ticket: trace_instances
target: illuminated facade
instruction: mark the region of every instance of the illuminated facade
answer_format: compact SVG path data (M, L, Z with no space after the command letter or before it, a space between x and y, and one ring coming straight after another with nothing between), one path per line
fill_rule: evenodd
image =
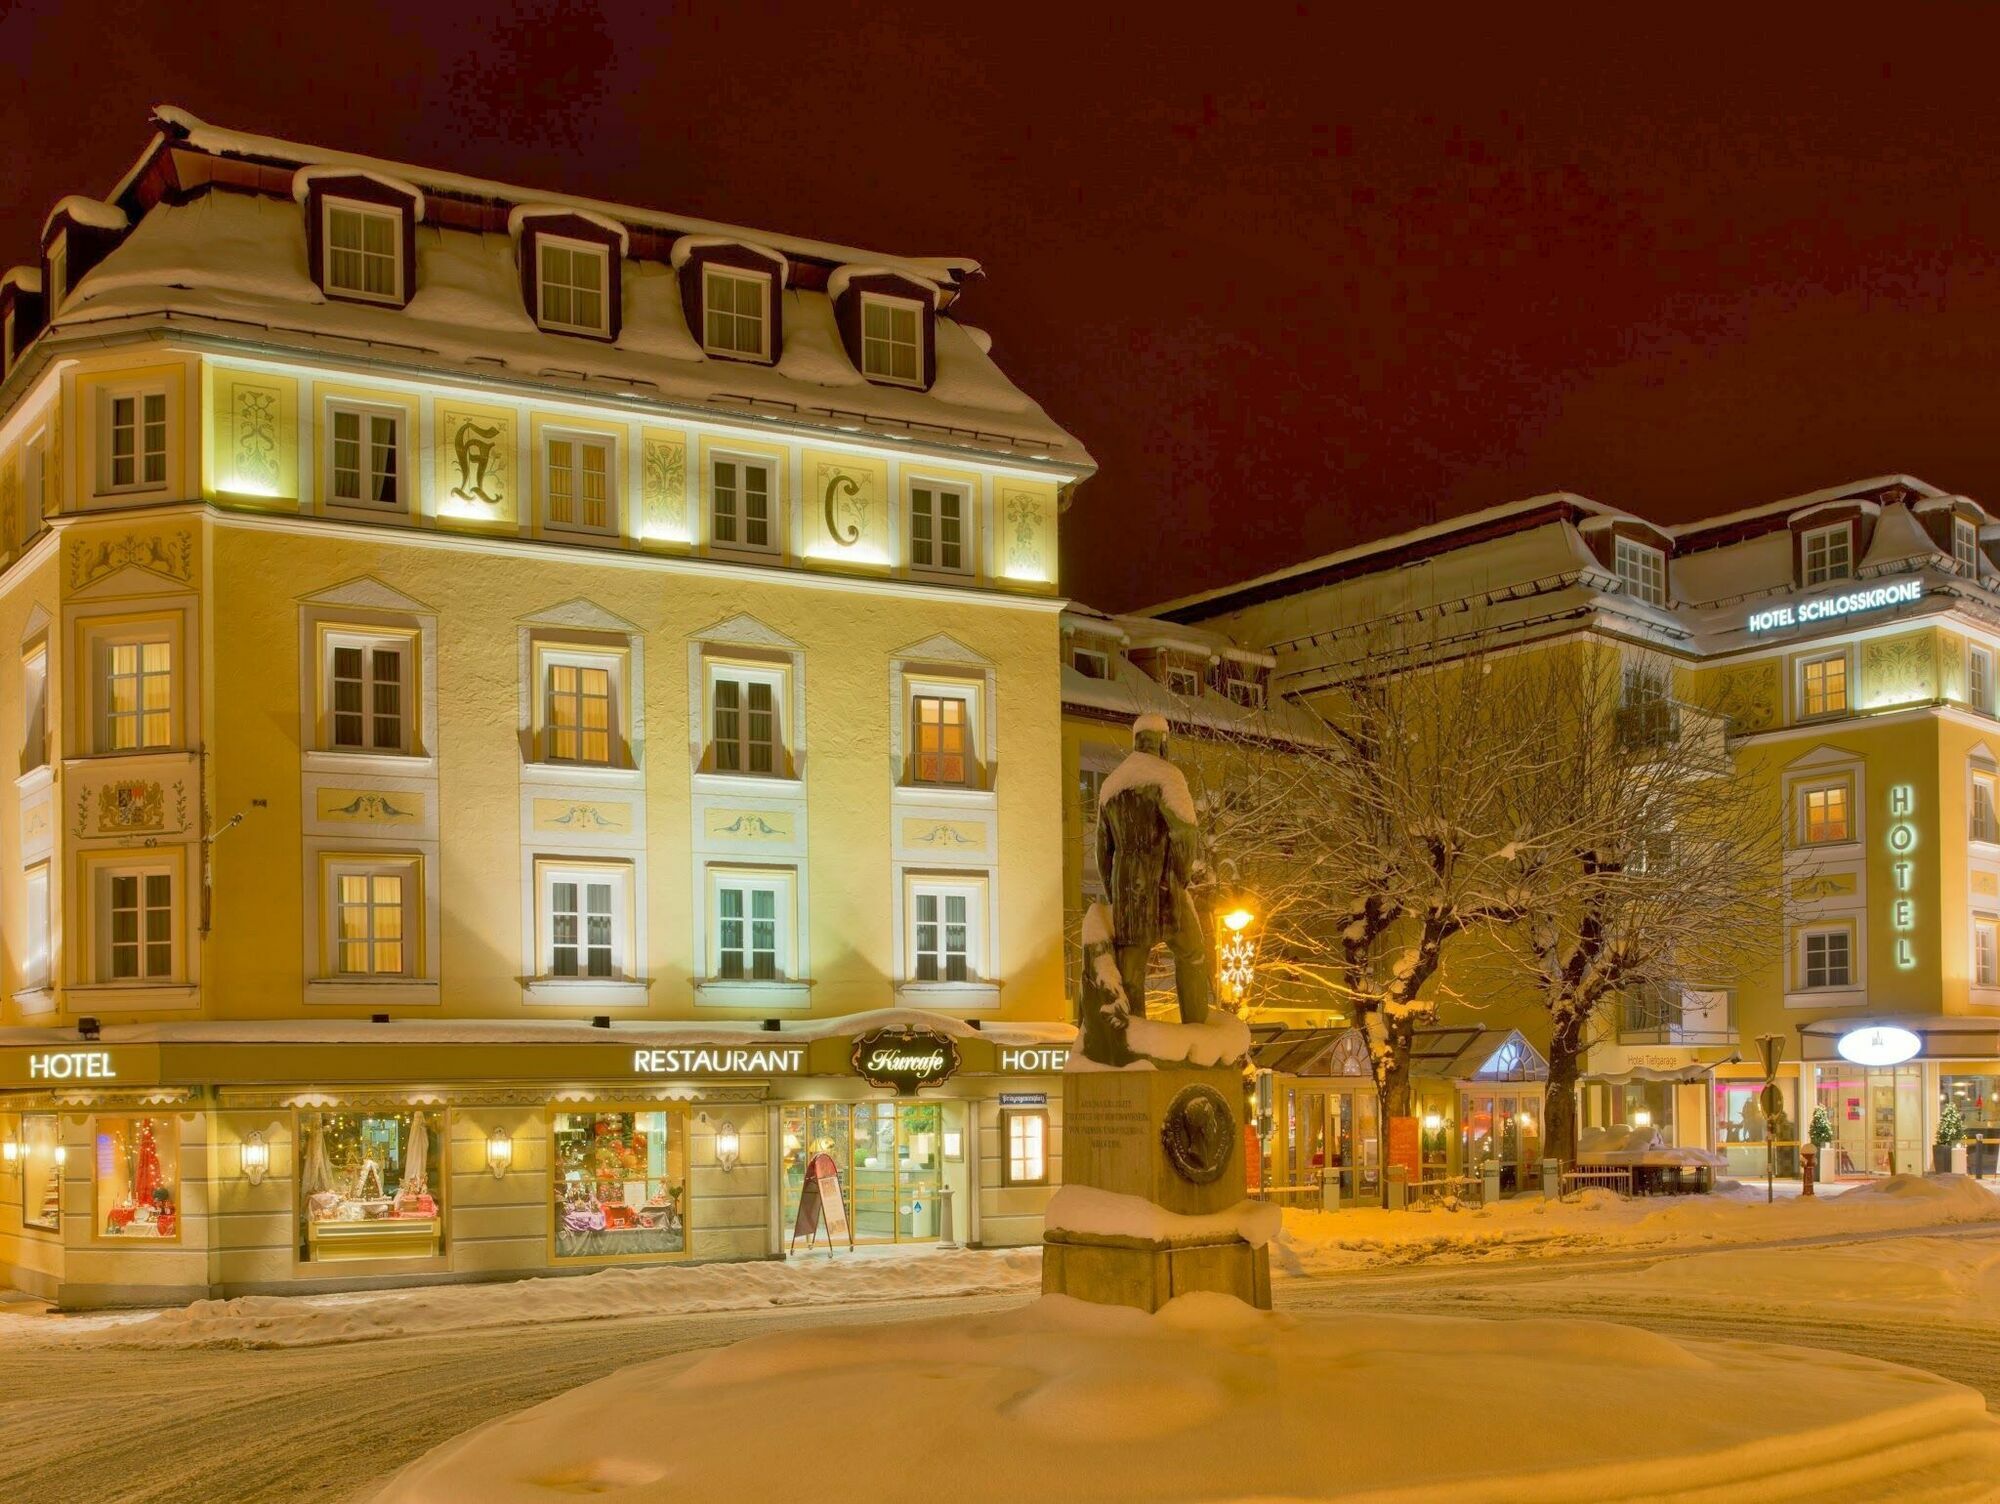
M1995 666L2000 650L2000 527L1979 503L1894 475L1670 529L1573 495L1547 496L1450 521L1160 608L1163 620L1217 629L1274 655L1273 693L1310 697L1377 624L1458 613L1535 650L1582 642L1627 658L1627 688L1667 707L1680 735L1689 703L1722 711L1735 775L1756 782L1785 833L1789 916L1763 947L1765 964L1724 984L1696 976L1661 995L1626 998L1613 1030L1591 1050L1583 1092L1586 1124L1656 1123L1682 1146L1718 1149L1738 1174L1765 1169L1756 1038L1779 1034L1787 1044L1777 1166L1794 1174L1815 1106L1827 1109L1836 1173L1862 1175L1928 1168L1943 1103L1954 1102L1969 1131L1971 1165L1990 1169L2000 1136L2000 768ZM1478 1021L1546 1038L1537 1008L1495 996ZM1478 1090L1428 1096L1432 1110L1469 1119ZM1917 1049L1899 1062L1877 1026L1906 1030Z
M0 1044L0 1256L18 1285L80 1305L395 1277L444 1279L625 1257L761 1257L786 1250L818 1155L838 1173L842 1228L865 1238L1032 1242L1055 1173L1051 1078L1068 1035L1062 978L1055 534L1063 495L1093 468L1085 451L1007 380L954 308L976 264L895 258L244 136L162 109L151 145L106 200L66 199L49 218L38 263L0 278L0 700L18 794L0 805L0 926L9 1031ZM917 1080L871 1081L872 1054L937 1062Z

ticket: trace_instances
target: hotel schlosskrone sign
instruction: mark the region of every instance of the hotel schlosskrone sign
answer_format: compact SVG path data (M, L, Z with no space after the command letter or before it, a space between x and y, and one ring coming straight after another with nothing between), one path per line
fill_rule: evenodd
M1916 602L1923 597L1923 584L1917 580L1904 580L1885 585L1817 597L1802 602L1773 607L1753 613L1746 620L1747 631L1754 633L1820 622Z

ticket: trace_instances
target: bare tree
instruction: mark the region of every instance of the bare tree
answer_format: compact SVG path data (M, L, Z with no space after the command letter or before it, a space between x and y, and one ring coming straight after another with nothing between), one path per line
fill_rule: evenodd
M1707 707L1674 699L1670 664L1581 646L1507 675L1506 702L1542 742L1542 753L1503 782L1514 835L1515 877L1507 898L1521 920L1504 933L1505 968L1537 996L1551 1018L1544 1152L1570 1163L1577 1150L1576 1088L1588 1047L1611 1028L1619 1001L1661 989L1724 986L1765 953L1782 920L1783 823L1770 792L1732 767L1723 718Z

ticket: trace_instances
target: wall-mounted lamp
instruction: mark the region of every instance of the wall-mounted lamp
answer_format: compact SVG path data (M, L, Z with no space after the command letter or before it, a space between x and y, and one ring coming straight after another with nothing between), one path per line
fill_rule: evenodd
M21 1149L19 1138L10 1132L0 1143L0 1162L10 1167L18 1163Z
M1632 1117L1634 1126L1643 1128L1652 1126L1652 1115L1649 1109L1642 1107L1634 1110Z
M504 1176L511 1166L513 1155L513 1142L510 1134L506 1129L497 1127L490 1133L487 1143L487 1164L496 1179Z
M1423 1118L1423 1126L1426 1132L1436 1133L1443 1127L1443 1119L1441 1114L1434 1110L1425 1114Z
M718 1167L725 1172L733 1171L740 1160L740 1137L738 1129L732 1121L724 1120L717 1125L715 1132L715 1156Z
M66 1164L68 1153L66 1146L58 1144L54 1149L53 1156L54 1163L58 1166L62 1166Z
M241 1172L251 1185L259 1185L268 1171L270 1162L270 1150L262 1131L252 1130L244 1139L240 1147Z

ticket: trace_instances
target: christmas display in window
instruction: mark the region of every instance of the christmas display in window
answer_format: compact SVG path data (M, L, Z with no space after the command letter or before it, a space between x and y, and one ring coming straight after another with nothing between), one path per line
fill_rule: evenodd
M97 1118L94 1139L95 1216L97 1234L105 1238L178 1239L179 1231L177 1130L171 1118Z
M301 1115L300 1213L303 1257L316 1260L434 1256L440 1251L441 1215L433 1187L440 1182L438 1114L416 1111L321 1111Z
M669 1110L600 1110L561 1112L554 1114L554 1182L555 1250L558 1259L677 1255L687 1251L687 1126L684 1112Z

